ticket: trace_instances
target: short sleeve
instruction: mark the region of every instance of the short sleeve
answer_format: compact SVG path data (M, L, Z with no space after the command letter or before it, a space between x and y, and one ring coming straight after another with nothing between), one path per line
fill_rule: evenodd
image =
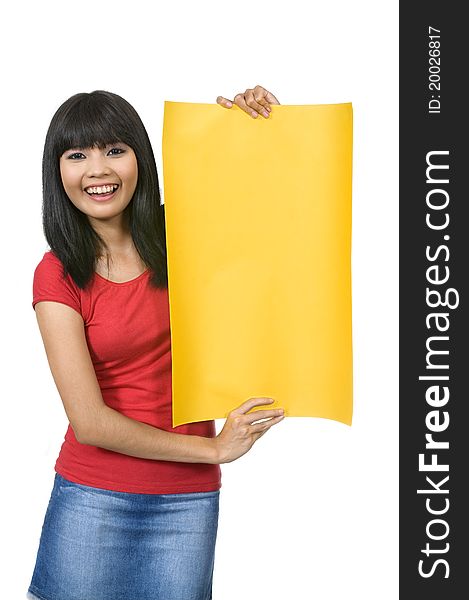
M36 303L40 301L56 301L68 305L82 315L79 289L72 280L70 276L63 277L63 267L61 261L50 251L45 253L41 261L37 266L34 272L33 281L33 298L32 307L34 308Z

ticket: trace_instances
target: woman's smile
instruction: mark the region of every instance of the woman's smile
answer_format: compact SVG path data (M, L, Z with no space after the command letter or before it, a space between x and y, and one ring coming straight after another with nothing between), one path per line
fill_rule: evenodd
M113 198L116 194L119 188L119 184L109 184L111 185L95 186L90 186L85 189L85 193L94 200L101 202Z

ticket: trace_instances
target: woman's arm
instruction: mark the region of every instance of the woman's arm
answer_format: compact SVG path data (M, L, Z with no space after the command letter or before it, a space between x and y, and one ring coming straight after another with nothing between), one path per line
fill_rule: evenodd
M108 406L104 402L86 341L83 319L74 309L62 303L50 301L40 301L35 305L36 315L51 371L70 423L77 439L80 443L96 446L137 457L169 461L216 464L220 461L214 439L200 436L172 433L135 420L124 415Z
M51 371L69 420L78 442L99 447L129 455L148 459L194 463L220 464L233 461L247 453L256 441L272 426L283 419L283 409L249 411L258 406L269 404L273 401L268 398L251 398L229 413L222 431L214 438L168 432L125 416L105 404L102 395L86 341L83 319L77 311L63 303L52 301L40 301L35 304L36 315Z

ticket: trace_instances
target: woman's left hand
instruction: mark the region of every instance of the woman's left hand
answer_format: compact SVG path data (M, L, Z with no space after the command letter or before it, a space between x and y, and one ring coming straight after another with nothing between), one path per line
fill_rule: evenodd
M234 103L248 114L254 118L258 118L259 113L267 119L271 111L270 104L280 104L276 97L270 92L261 86L258 85L251 89L246 89L245 93L239 93L234 97L233 102L221 96L218 96L216 102L226 108L230 108Z

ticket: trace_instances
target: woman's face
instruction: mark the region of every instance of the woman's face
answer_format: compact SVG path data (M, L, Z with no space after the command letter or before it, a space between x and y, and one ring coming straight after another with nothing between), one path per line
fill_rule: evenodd
M60 170L64 188L71 202L82 212L88 216L90 222L107 220L115 218L119 219L132 198L137 185L138 173L137 158L132 148L124 143L109 144L102 150L96 147L83 149L72 148L64 152L60 159Z

